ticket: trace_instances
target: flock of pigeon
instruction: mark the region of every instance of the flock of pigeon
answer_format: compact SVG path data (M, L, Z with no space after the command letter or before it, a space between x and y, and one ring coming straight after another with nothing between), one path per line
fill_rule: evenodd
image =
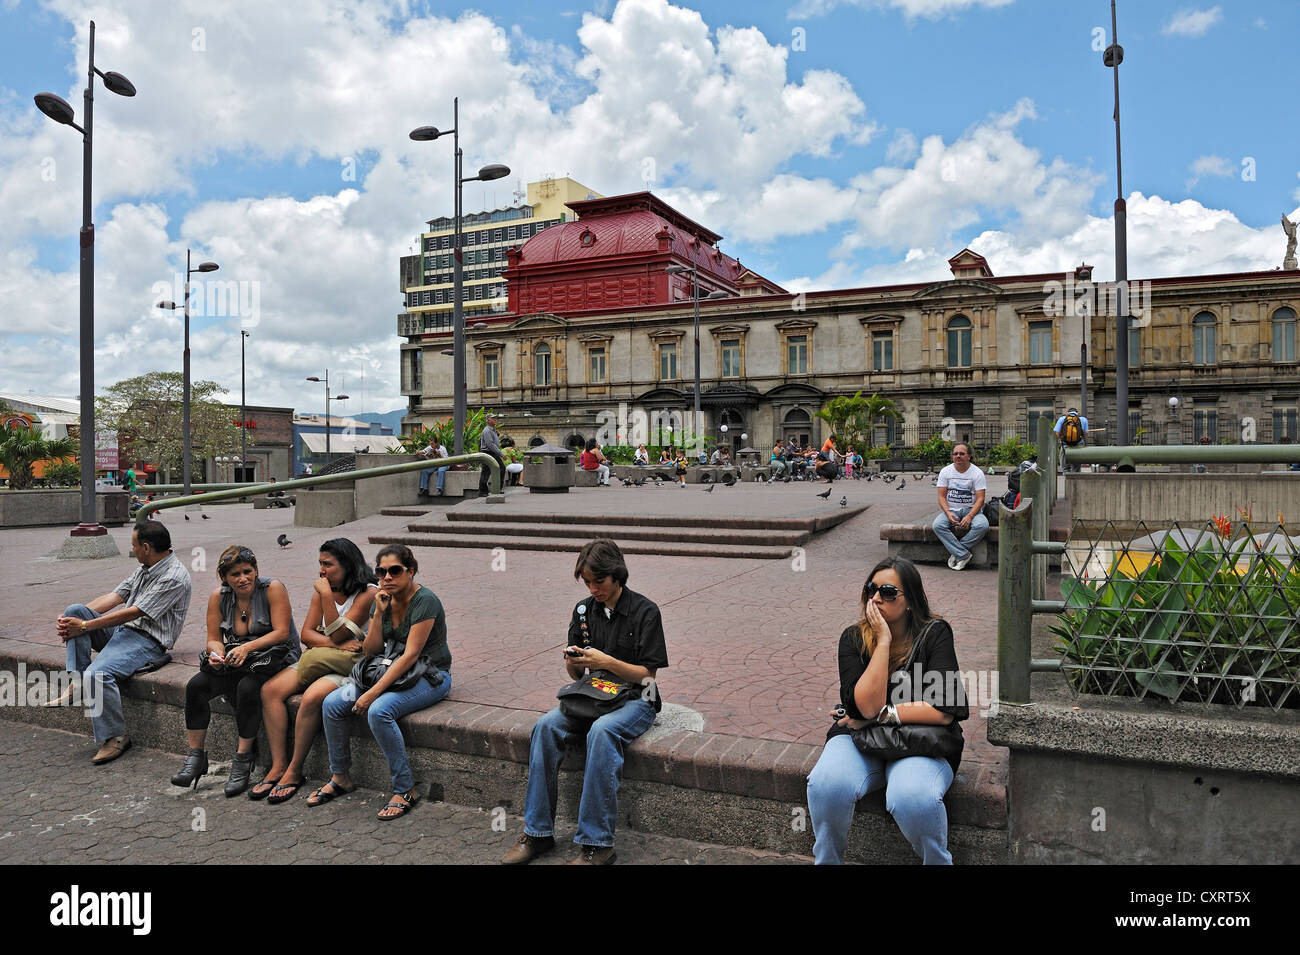
M676 479L661 471L653 471L643 476L635 478L621 477L620 479L625 487L642 487L650 484L656 487L678 483ZM870 482L877 479L894 486L894 490L903 490L907 485L907 477L888 472L880 473L868 472L863 480ZM714 483L706 474L704 482L707 486L703 488L703 493L712 493L719 483L727 487L733 487L738 481L733 474L727 473L721 481ZM912 474L914 481L918 482L930 477L932 486L937 484L937 472L926 471ZM760 474L754 483L789 483L793 479L788 476L784 478L768 478ZM825 491L817 494L818 498L829 500L832 490L830 486ZM849 502L845 494L838 503L845 508Z

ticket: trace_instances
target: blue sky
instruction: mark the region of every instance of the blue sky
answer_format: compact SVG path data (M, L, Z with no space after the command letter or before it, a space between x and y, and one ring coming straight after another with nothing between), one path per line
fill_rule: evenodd
M968 245L987 256L996 274L1062 270L1086 259L1106 278L1113 270L1110 213L1115 194L1111 75L1096 48L1109 41L1109 4L1101 0L800 0L754 7L725 2L675 6L661 0L545 5L234 0L215 7L187 3L0 0L0 281L7 294L0 371L5 390L75 394L80 138L37 113L31 95L49 89L81 109L87 20L97 19L97 66L129 75L141 92L130 101L96 90L97 358L99 383L180 364L180 321L151 307L175 281L187 247L218 262L234 296L193 319L195 376L238 385L240 324L250 328L249 402L309 407L320 403L303 378L329 368L353 396L347 411L387 410L401 404L397 375L397 256L411 246L425 219L450 212L448 148L406 140L413 125L450 125L450 98L459 95L468 165L504 161L515 171L509 181L467 189L467 209L506 204L516 182L567 173L606 195L648 188L722 234L726 251L793 290L942 279L948 257ZM1276 268L1285 247L1279 217L1300 207L1293 45L1300 7L1287 0L1209 4L1122 0L1119 15L1125 192L1129 200L1132 277Z

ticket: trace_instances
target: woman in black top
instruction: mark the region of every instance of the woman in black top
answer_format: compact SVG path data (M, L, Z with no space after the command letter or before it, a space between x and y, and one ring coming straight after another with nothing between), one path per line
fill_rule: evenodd
M949 624L932 615L917 569L906 559L888 558L874 568L862 592L861 620L842 631L839 643L840 701L844 711L828 734L827 744L808 780L808 802L816 839L814 853L817 864L841 864L856 802L867 793L886 785L886 807L925 864L952 864L947 845L947 817L943 798L955 775L960 749L952 761L926 756L909 756L888 761L862 753L855 744L851 732L874 723L946 726L960 739L959 722L969 715Z

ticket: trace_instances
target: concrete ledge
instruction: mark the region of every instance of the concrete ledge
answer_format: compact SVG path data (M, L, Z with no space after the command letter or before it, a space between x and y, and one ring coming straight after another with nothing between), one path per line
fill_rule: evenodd
M888 542L888 556L901 557L917 563L947 563L950 553L938 539L929 523L911 524L882 524L880 528L880 538ZM973 547L970 567L983 570L996 562L997 546L992 547L990 560L990 544L996 545L996 527L990 527L988 533Z
M821 746L672 729L657 725L629 747L619 799L619 826L726 844L811 855L813 837L806 810L806 778L821 752ZM503 807L520 814L524 805L530 732L540 712L447 700L401 721L417 780L437 798L469 806ZM136 743L184 755L184 687L197 668L182 662L128 681L122 690L129 732ZM1006 811L1002 794L977 789L974 778L961 773L947 796L950 847L957 862L995 864L1007 862ZM850 836L850 860L911 865L919 862L885 809L881 792L862 800ZM352 721L354 776L363 786L384 790L391 784L386 760L361 721ZM89 727L80 709L17 706L0 709L0 717L82 733ZM566 754L560 781L559 818L576 821L584 753L575 749ZM207 748L214 759L230 759L235 741L233 712L223 699L215 701ZM0 650L0 670L60 668L63 661L57 647ZM309 781L328 779L327 754L322 734L305 766ZM264 731L259 752L268 753ZM296 714L297 696L289 707Z
M0 491L0 527L56 526L65 524L70 528L81 521L81 488L13 490L6 488ZM128 521L128 496L123 488L97 492L95 496L96 518L101 525L113 527L121 526Z

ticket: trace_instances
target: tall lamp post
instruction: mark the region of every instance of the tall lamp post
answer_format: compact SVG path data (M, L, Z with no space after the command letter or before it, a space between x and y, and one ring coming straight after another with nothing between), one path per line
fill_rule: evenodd
M1117 314L1116 369L1116 444L1122 446L1129 444L1128 396L1129 358L1127 264L1126 241L1126 206L1122 185L1119 84L1119 66L1123 60L1123 49L1117 42L1116 0L1111 0L1112 42L1103 53L1103 64L1114 71L1114 114L1116 149L1117 195L1114 206L1115 241L1116 257L1115 267Z
M247 455L246 444L247 419L246 410L246 380L245 345L250 333L245 329L241 329L241 421L240 425L241 437L241 453L240 466L241 480L246 480Z
M183 459L182 466L183 494L187 496L191 495L191 472L192 444L190 424L191 404L190 300L191 295L190 276L195 273L208 273L219 269L218 263L209 261L203 262L198 266L191 269L191 250L187 248L185 293L182 305L167 300L156 304L158 308L172 310L183 307L184 319L183 371Z
M136 87L124 76L115 72L102 72L94 66L95 22L89 24L89 62L86 87L83 94L84 112L84 128L74 122L75 112L69 104L56 94L45 92L34 95L35 105L48 117L58 123L71 126L83 135L83 218L80 236L80 424L81 522L70 534L74 537L94 537L106 535L108 531L97 521L95 487L94 354L94 228L92 217L93 91L95 75L100 75L107 90L129 98L136 94Z
M1090 329L1088 318L1088 309L1086 303L1081 303L1080 307L1081 313L1081 380L1080 415L1086 418L1087 414L1087 352Z
M700 288L698 277L697 265L686 266L673 264L666 267L665 272L669 274L688 274L692 275L694 323L694 417L692 427L697 443L701 441L702 423L700 365ZM717 299L729 297L725 291L716 290L707 294L706 299Z
M331 437L332 421L330 410L331 397L328 380L328 369L326 369L324 380L326 394L326 464L330 463L332 459L330 435ZM351 396L344 394L334 395L334 400L346 400ZM305 379L314 382L323 382L319 376L312 376Z
M463 184L467 182L496 180L509 175L510 169L505 165L491 164L481 167L476 177L462 177L463 156L459 140L458 97L453 100L453 129L441 131L432 126L417 127L408 134L412 141L432 141L450 132L453 136L454 166L454 182L453 295L453 325L454 455L464 454L463 435L466 417L466 389L465 326L462 302L463 283L462 224Z

